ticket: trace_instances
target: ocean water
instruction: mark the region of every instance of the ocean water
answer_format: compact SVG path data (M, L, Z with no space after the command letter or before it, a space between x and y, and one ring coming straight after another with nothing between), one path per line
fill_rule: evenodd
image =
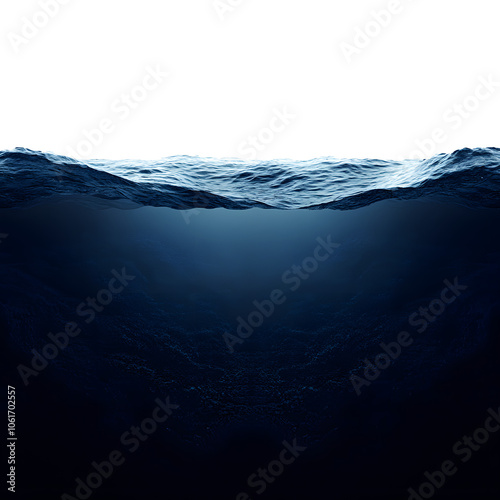
M76 496L77 480L92 472L92 462L103 460L115 449L122 450L127 462L92 492L92 498L209 499L261 498L282 499L407 498L425 479L424 474L453 456L453 444L483 425L489 409L500 407L500 300L500 149L467 149L421 161L333 160L251 162L178 156L157 161L77 161L69 158L22 149L0 153L0 330L8 384L18 387L18 430L24 434L17 449L31 481L24 481L20 498L60 498L64 493ZM495 437L435 493L443 498L498 498L499 438ZM152 415L157 397L180 405L134 453L120 440L123 433ZM296 442L306 450L261 490L247 478L280 456L284 441ZM54 354L47 346L70 323L79 331L45 363L35 353ZM371 372L365 369L376 360L385 367Z
M298 209L354 209L388 199L411 199L439 194L479 206L498 207L498 181L500 149L495 148L459 150L450 155L442 154L425 161L415 160L399 161L317 159L308 161L281 160L248 162L240 160L205 158L184 156L172 157L156 161L89 161L81 162L65 157L18 148L12 151L0 152L0 172L2 176L2 206L9 207L35 202L50 196L87 195L110 201L127 201L142 206L168 207L178 209L197 207L234 209L257 208Z

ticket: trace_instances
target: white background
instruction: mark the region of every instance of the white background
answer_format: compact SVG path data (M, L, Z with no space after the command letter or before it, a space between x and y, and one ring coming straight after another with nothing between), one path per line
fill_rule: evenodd
M428 153L449 152L462 147L498 146L499 88L460 123L443 120L444 112L473 95L481 77L495 77L500 83L499 56L499 0L401 0L400 8L349 64L343 52L341 42L352 43L358 29L364 30L374 13L388 8L392 0L243 0L233 8L227 0L228 12L216 11L213 0L67 0L65 5L57 4L58 12L24 44L12 43L41 10L39 1L3 0L0 8L1 112L0 150L18 146L64 154L85 140L84 132L96 128L104 117L113 120L114 132L104 134L87 156L99 158L156 158L180 154L237 158L248 135L256 135L268 125L275 109L286 109L296 117L258 153L258 158L309 158L322 156L396 159L409 156L417 147L415 141L431 139L434 129L442 128L447 139L427 146ZM142 82L147 68L158 65L171 73L125 120L112 110L112 103Z

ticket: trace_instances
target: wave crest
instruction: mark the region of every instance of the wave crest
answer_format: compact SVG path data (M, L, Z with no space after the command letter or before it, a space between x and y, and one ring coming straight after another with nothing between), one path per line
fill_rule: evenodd
M0 207L7 208L33 204L52 197L90 197L101 200L110 206L126 202L141 206L157 206L178 209L223 207L229 209L267 208L286 209L353 209L387 199L411 199L427 196L443 196L473 206L500 207L500 148L463 149L450 154L442 154L427 160L384 161L376 160L342 160L327 158L304 161L283 160L246 162L242 160L204 158L185 156L170 157L157 161L114 161L94 160L83 162L67 157L18 148L11 151L0 152L0 174L2 181L0 192Z

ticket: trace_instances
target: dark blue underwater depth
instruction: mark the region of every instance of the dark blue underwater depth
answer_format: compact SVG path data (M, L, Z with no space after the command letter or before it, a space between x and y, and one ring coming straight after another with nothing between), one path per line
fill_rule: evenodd
M406 499L432 471L454 456L453 444L483 425L490 409L500 408L500 149L462 150L423 161L334 160L255 162L178 157L155 162L87 162L21 149L0 153L0 324L6 383L17 388L19 497L44 500L75 494L76 478L86 478L93 465L120 448L127 461L91 493L93 499L236 499L244 491L250 499ZM488 500L500 493L499 431L435 492L436 498ZM123 433L152 415L158 397L180 406L133 454L120 440ZM247 478L279 457L285 441L295 441L305 450L259 494ZM19 365L33 369L33 360L69 323L79 330L47 365L26 376ZM109 293L110 278L129 275L131 281ZM383 344L394 354L383 368L385 358ZM407 344L394 347L405 331ZM86 300L99 297L93 308Z

